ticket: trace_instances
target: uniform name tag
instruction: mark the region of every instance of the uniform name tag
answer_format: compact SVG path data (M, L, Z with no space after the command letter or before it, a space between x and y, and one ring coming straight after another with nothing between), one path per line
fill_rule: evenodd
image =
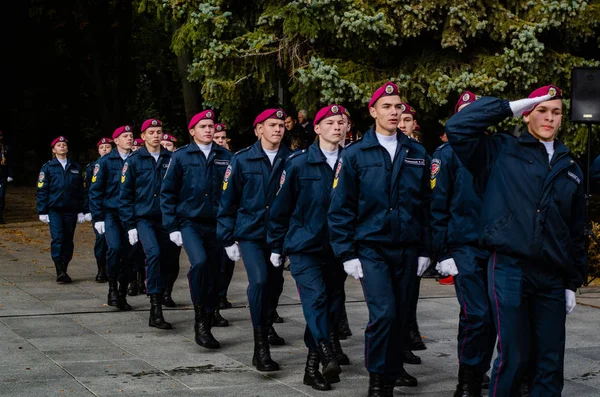
M570 177L578 183L576 184L580 184L581 182L580 178L576 175L570 171L568 171L568 176Z
M423 159L406 158L403 163L420 166L425 166L425 160Z
M215 165L226 166L230 164L229 160L216 160L214 161Z

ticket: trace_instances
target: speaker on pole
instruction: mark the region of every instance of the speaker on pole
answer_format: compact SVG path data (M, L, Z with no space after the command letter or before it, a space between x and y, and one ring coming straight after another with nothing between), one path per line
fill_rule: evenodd
M586 67L576 67L572 69L571 80L572 93L571 104L571 121L577 123L583 123L600 124L600 68Z

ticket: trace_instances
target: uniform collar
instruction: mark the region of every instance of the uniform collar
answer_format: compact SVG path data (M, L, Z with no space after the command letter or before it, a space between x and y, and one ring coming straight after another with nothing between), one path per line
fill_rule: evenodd
M326 162L326 159L319 145L319 143L317 139L307 150L308 150L308 162L311 163L322 163ZM343 148L340 146L338 146L338 159L340 155Z
M266 157L266 154L262 148L260 141L261 140L257 140L250 148L249 153L249 159L261 159ZM276 158L282 157L286 157L291 153L289 149L282 143L279 148Z
M139 156L149 157L153 157L151 153L149 152L145 146L143 146L137 151L139 152ZM159 157L164 157L162 156L168 155L169 151L165 149L161 146L160 149L159 153Z
M517 138L519 142L527 144L540 144L541 142L536 138L527 130L526 130ZM554 147L555 151L554 156L556 156L560 154L569 153L570 151L567 146L557 139L554 139Z
M366 132L362 139L363 143L363 148L367 148L376 147L380 145L375 132L375 127L373 126ZM407 145L412 146L412 142L400 129L396 129L396 135L399 145Z

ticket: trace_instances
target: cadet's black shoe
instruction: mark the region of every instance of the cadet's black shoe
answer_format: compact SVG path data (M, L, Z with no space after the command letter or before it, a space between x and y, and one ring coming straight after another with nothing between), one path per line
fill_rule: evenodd
M162 309L162 294L150 294L151 305L149 321L149 326L167 330L172 329L172 325L164 320Z
M220 348L220 344L214 337L211 332L212 314L210 313L206 313L204 305L194 305L195 319L194 327L195 335L195 340L197 344L203 347L211 349L216 349Z
M232 308L232 304L228 301L227 297L222 297L220 298L219 309L221 310L225 310L231 308Z
M403 355L403 362L406 364L416 365L421 364L421 359L420 357L415 355L412 351L408 350L404 350Z
M482 384L483 378L483 374L478 372L474 367L463 364L459 364L458 383L453 397L481 397Z
M147 291L145 281L145 276L144 272L142 272L138 271L137 273L138 293L141 294L146 294Z
M221 316L220 311L218 308L214 310L213 317L213 326L218 327L225 327L229 326L229 322Z
M268 327L268 343L271 345L285 345L285 343L284 339L277 334L273 326Z
M323 376L327 379L335 376L339 376L342 371L333 352L330 342L321 341L318 345L319 349L319 352L323 366Z
M163 304L165 307L169 307L171 308L176 307L176 303L173 300L171 296L171 292L165 292L163 295Z
M107 303L110 306L117 306L118 304L119 297L118 296L118 284L116 279L112 278L110 278L108 282L109 290L108 292Z
M334 332L332 332L330 336L330 340L334 354L339 365L349 365L350 363L349 357L343 352L340 342L338 338Z
M254 353L252 363L259 371L265 372L276 371L280 369L278 364L271 359L268 338L268 329L263 327L254 328Z
M273 313L272 318L272 322L275 323L282 323L284 322L282 318L278 315L277 311L275 310Z
M405 369L402 369L401 375L397 380L396 378L395 386L417 387L418 386L418 382L416 378L408 374Z
M426 346L423 341L416 321L409 323L408 338L410 346L409 350L414 351L426 350Z
M122 311L128 311L132 310L132 308L128 303L126 299L127 295L127 289L128 285L125 283L120 283L118 289L118 297L117 308Z
M344 340L348 337L352 336L352 333L349 326L347 314L345 306L343 306L343 308L338 325L338 337L340 340Z
M331 386L327 380L323 376L319 371L319 365L320 361L319 356L319 352L309 349L305 370L304 378L303 379L303 383L312 387L313 389L321 391L331 390Z
M484 374L482 384L482 389L489 389L490 383L490 377L486 374Z
M368 397L388 397L392 395L390 391L393 393L393 388L390 388L388 382L385 378L385 375L381 374L373 373L369 373L369 382Z
M133 280L129 285L127 293L130 296L137 296L138 294L138 284L136 280Z
M102 263L97 261L97 274L95 280L95 281L99 283L103 283L107 281L106 268L106 267L105 263Z

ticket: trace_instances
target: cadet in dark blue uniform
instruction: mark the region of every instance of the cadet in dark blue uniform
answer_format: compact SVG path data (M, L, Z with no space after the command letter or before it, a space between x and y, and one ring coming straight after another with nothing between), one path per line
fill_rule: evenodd
M116 146L116 150L100 158L96 163L92 172L89 187L89 207L97 234L104 235L107 245L106 266L109 288L107 299L107 304L126 311L132 308L126 301L128 282L134 282L133 275L132 251L127 242L126 234L119 217L118 210L120 205L119 198L119 188L121 174L125 160L131 153L133 134L130 126L126 125L117 128L111 136Z
M397 336L403 334L406 320L410 296L419 276L428 267L430 251L429 204L430 197L428 156L422 145L411 140L397 129L402 104L396 84L388 82L375 92L369 104L370 115L375 119L375 126L369 130L361 140L348 146L344 151L336 169L328 218L331 242L335 254L343 261L345 272L361 280L369 312L369 321L365 333L365 362L370 375L369 396L391 396L396 379L403 384L415 385L417 380L407 374L403 367L402 358L404 339Z
M285 340L277 335L272 325L274 315L283 286L283 267L275 268L270 263L270 249L266 242L266 228L269 218L269 208L278 190L280 178L285 166L285 160L291 153L288 148L281 144L284 132L285 113L279 109L266 109L255 120L256 133L259 139L255 144L236 153L224 176L223 187L217 221L217 236L223 244L230 259L237 262L242 255L249 282L248 295L255 345L253 363L259 371L274 371L279 369L278 364L270 358L269 344L283 345Z
M170 240L179 247L183 245L189 258L191 266L188 275L191 298L194 305L195 317L194 331L196 343L207 348L219 348L220 344L213 336L211 330L213 323L218 326L227 326L228 322L220 316L218 303L219 271L223 249L216 239L216 219L223 179L232 156L231 152L213 143L214 131L214 111L206 110L195 115L191 120L188 126L193 142L179 149L173 154L161 189L161 205L164 227L169 232Z
M165 289L166 279L169 269L170 258L175 254L176 246L169 238L169 234L162 224L160 204L160 191L163 178L166 172L172 154L160 145L162 134L162 123L156 119L148 119L141 126L142 136L146 145L135 152L128 158L123 166L119 196L120 205L119 214L132 246L140 241L146 257L146 288L151 301L151 307L149 321L149 326L161 329L172 329L172 325L164 320L162 309L162 297Z
M453 275L457 298L460 304L460 309L457 352L460 366L455 397L465 397L480 396L485 373L489 370L496 339L487 288L487 265L490 254L479 247L477 228L481 208L482 190L474 184L472 175L462 164L449 144L445 143L435 151L431 166L431 185L432 189L431 212L431 223L433 239L433 245L438 263L437 270L444 276ZM456 113L476 100L476 95L470 92L464 92L455 108Z
M491 252L488 270L488 287L498 339L498 356L492 372L489 395L495 397L509 397L517 395L522 377L526 374L530 381L530 396L535 397L561 396L564 380L565 317L575 307L575 290L583 283L587 271L584 232L584 218L585 204L582 172L564 145L555 139L562 120L561 92L556 86L546 86L532 92L528 99L511 102L497 98L483 97L453 116L446 124L446 131L453 150L469 171L485 185L479 229L479 243ZM485 133L487 128L509 117L523 115L528 129L519 137L501 133L490 136Z
M268 242L272 248L271 263L276 267L281 266L284 257L289 256L291 273L296 281L306 321L304 340L308 350L304 379L304 384L312 386L315 390L331 390L330 381L341 373L340 364L349 364L348 358L343 352L337 336L337 323L340 319L343 302L343 290L345 275L341 262L335 258L329 242L326 218L329 205L334 168L342 148L339 144L344 140L346 125L343 115L344 108L338 105L330 105L317 112L314 122L315 131L320 138L308 148L296 153L289 158L281 178L280 189L272 205L269 219ZM319 371L319 362L323 361L323 375Z
M77 223L83 223L85 219L83 208L84 189L82 171L80 167L76 162L72 162L67 156L68 150L67 139L62 135L52 141L51 146L55 158L43 165L38 178L36 200L37 211L40 221L49 224L51 237L51 255L55 265L58 283L69 283L73 280L67 275L67 269L73 255L74 246L73 241L74 234Z
M106 270L106 263L107 247L104 235L99 234L97 230L93 228L95 236L94 253L97 264L97 274L95 280L97 282L102 283L107 281ZM84 205L85 221L92 222L92 216L89 207L89 189L93 174L94 167L97 161L97 160L87 164L85 172L84 197ZM112 151L112 144L113 140L110 138L102 138L97 144L97 150L101 158Z

